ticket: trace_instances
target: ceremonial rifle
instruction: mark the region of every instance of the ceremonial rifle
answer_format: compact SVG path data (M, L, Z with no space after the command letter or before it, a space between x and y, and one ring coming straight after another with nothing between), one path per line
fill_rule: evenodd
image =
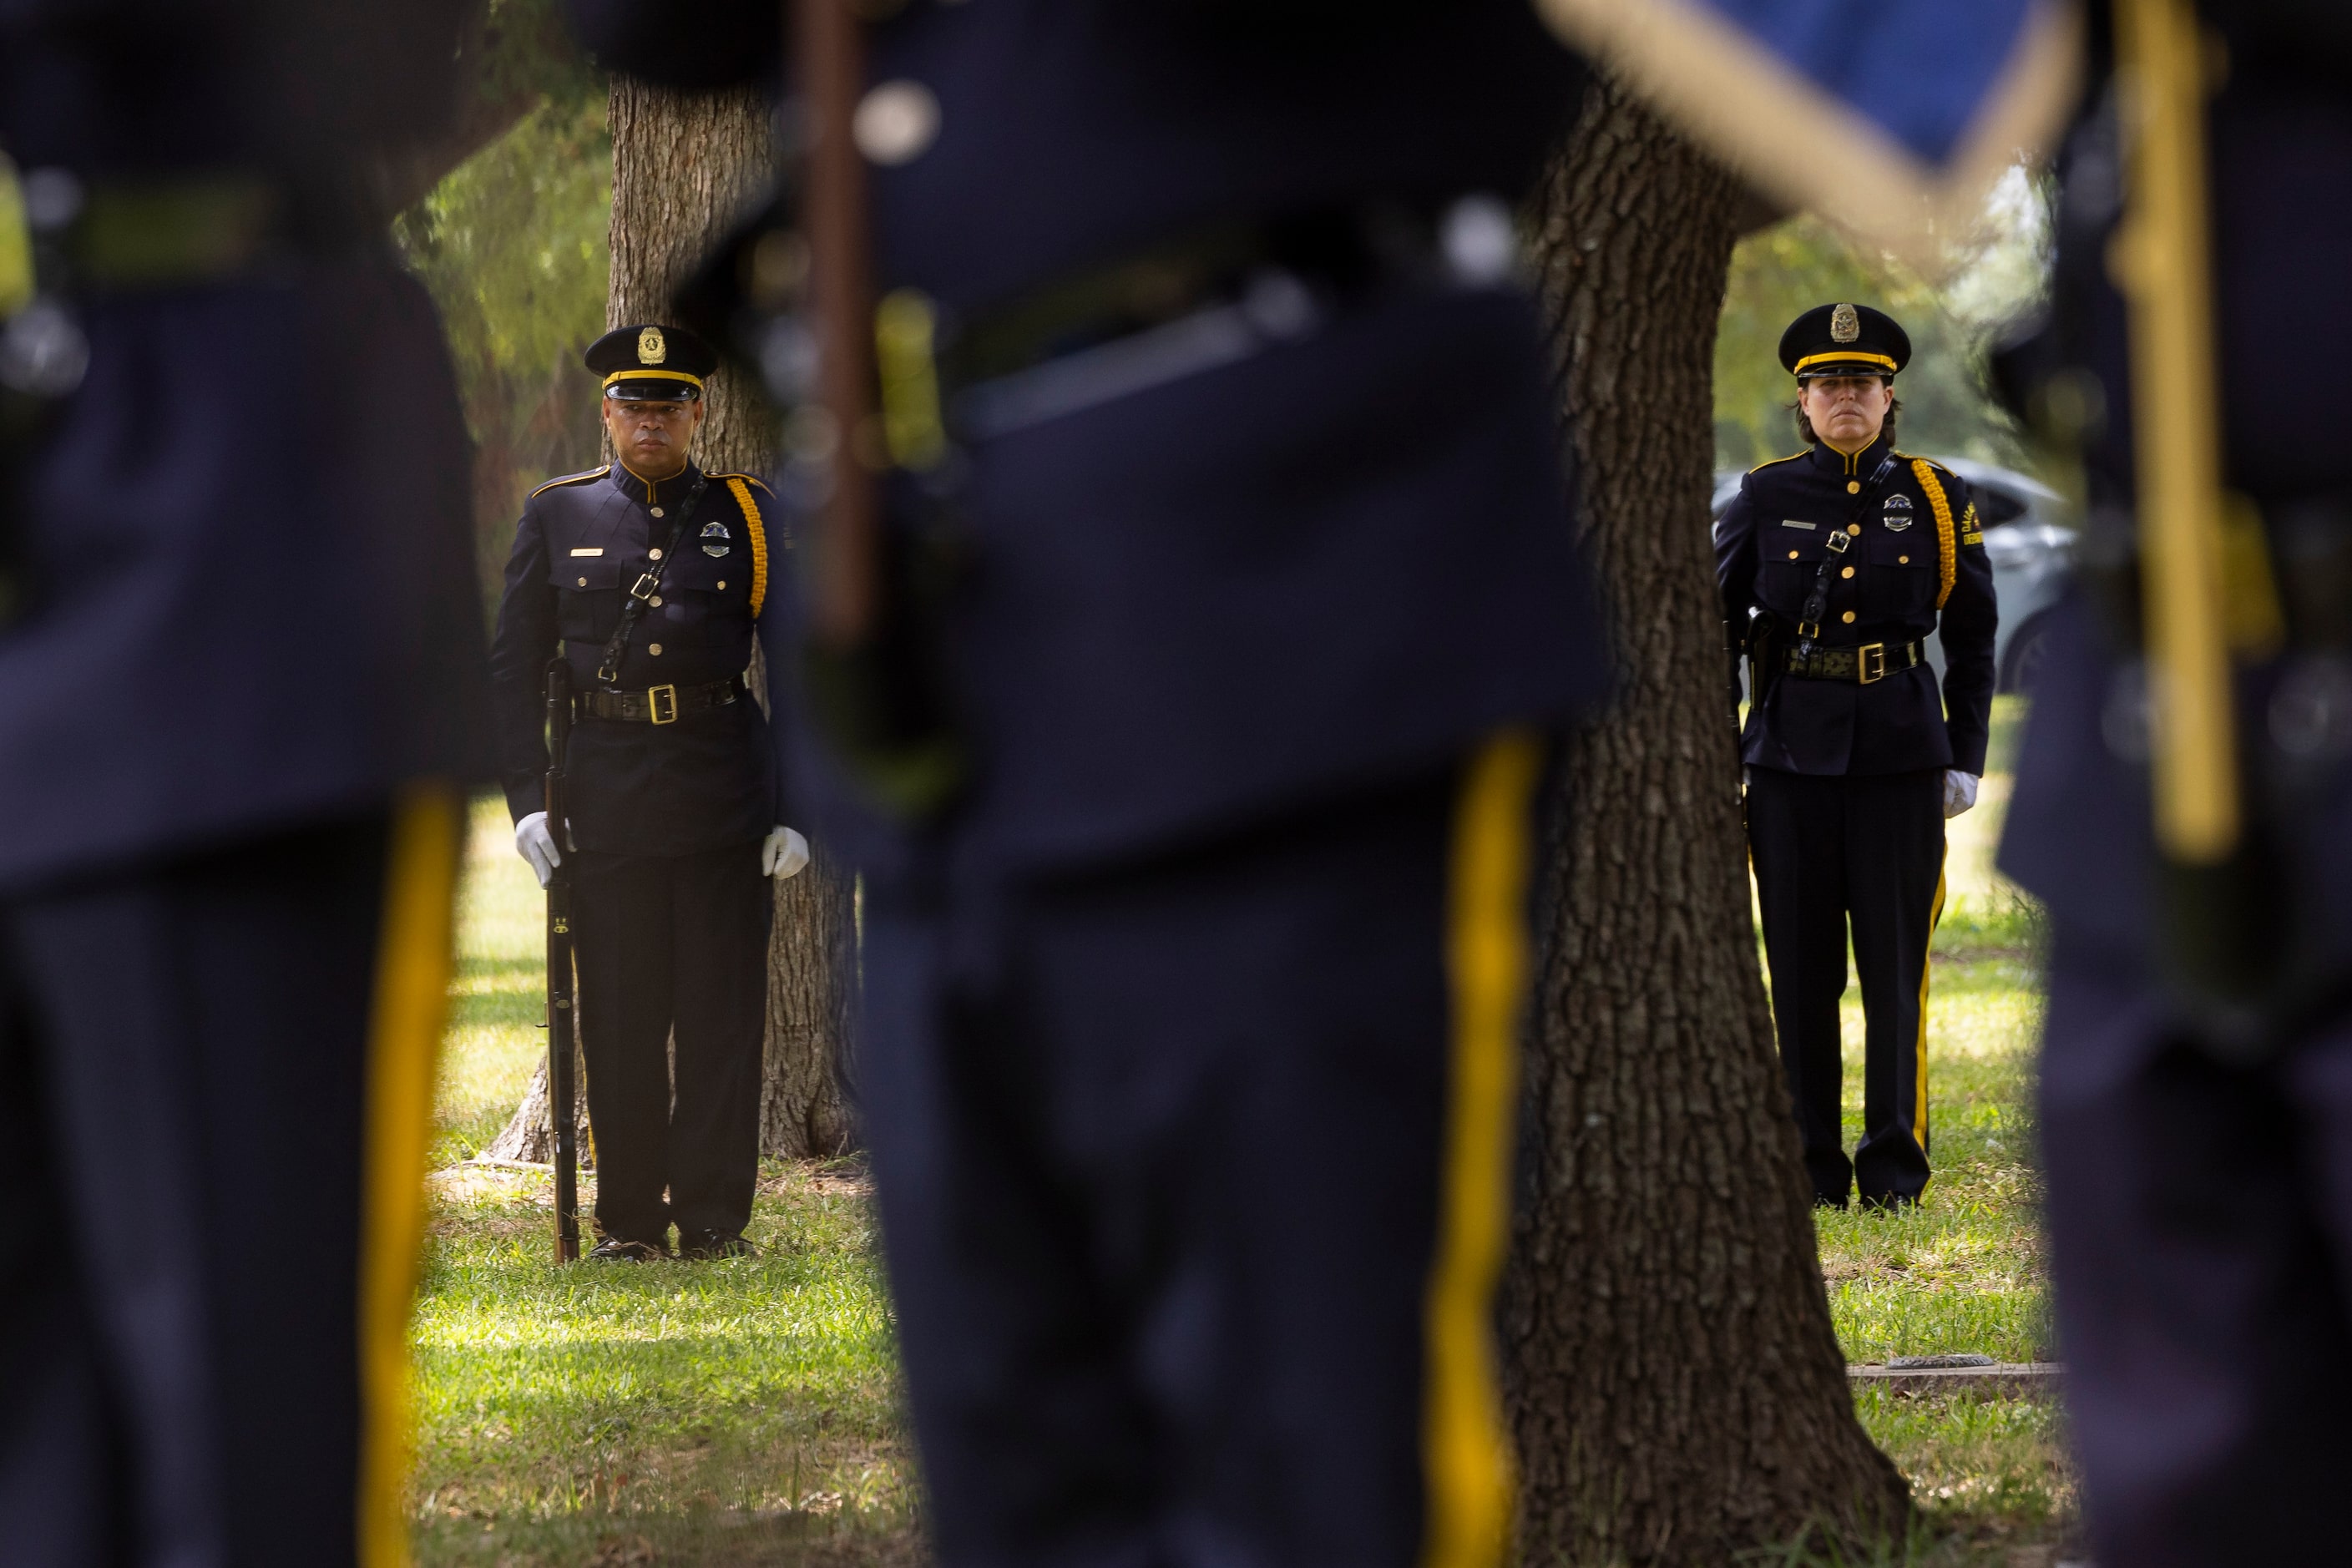
M828 471L817 532L810 620L812 641L830 656L853 657L869 646L876 631L879 528L872 453L877 407L869 226L864 159L856 146L854 121L866 75L861 21L847 0L789 0L784 22L799 59L810 137L805 174L807 230L818 369L815 406L824 410L824 440L814 443Z
M807 633L800 664L812 714L851 773L877 803L910 818L935 813L961 784L966 763L941 674L940 602L955 572L952 530L936 510L923 528L885 527L879 480L894 468L914 474L935 469L946 454L933 353L934 308L919 291L902 289L876 303L866 160L856 145L856 117L867 83L863 24L856 0L786 0L785 23L798 70L808 135L801 184L807 255L805 326L816 350L814 385L771 388L796 410L787 426L798 488L818 499L805 577Z
M579 1258L575 1080L576 1003L572 922L572 866L567 859L551 868L546 890L548 1083L555 1194L556 1259L561 1264ZM567 660L560 656L550 662L545 675L549 760L543 785L547 827L561 853L567 849L565 774L572 715L571 677Z

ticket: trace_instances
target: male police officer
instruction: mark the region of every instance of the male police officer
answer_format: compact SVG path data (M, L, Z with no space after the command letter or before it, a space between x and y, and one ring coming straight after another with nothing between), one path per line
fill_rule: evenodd
M1727 626L1748 649L1753 702L1742 739L1749 833L1782 1057L1818 1203L1843 1208L1856 1184L1866 1206L1916 1203L1929 1181L1927 1060L1927 944L1943 906L1944 819L1972 805L1984 763L1993 685L1994 595L1981 534L1964 484L1944 468L1895 451L1894 380L1911 356L1907 334L1882 311L1843 301L1807 311L1783 333L1780 358L1799 382L1798 427L1810 449L1752 470L1717 529L1718 579ZM1842 1139L1840 998L1846 988L1848 921L1866 1017L1865 1133L1850 1162ZM1925 657L1924 639L1940 627L1947 665L1941 690Z
M1510 205L1576 108L1581 76L1519 0L1261 5L924 0L873 25L855 142L869 163L881 333L892 525L911 552L895 610L934 645L969 782L954 802L859 841L867 888L861 1083L912 1402L941 1558L950 1563L1493 1563L1510 1518L1486 1309L1502 1247L1537 735L1591 699L1603 668L1570 538L1549 374L1529 301L1513 286ZM677 19L635 2L582 5L605 58L704 83L772 62L775 5L745 0Z
M807 862L806 843L781 819L766 721L747 684L754 629L770 600L769 491L749 475L704 473L688 458L715 353L701 340L673 325L617 328L589 347L584 363L602 380L604 421L618 459L614 465L551 481L531 494L516 533L492 654L504 780L520 850L544 882L570 857L589 1110L597 1158L596 1258L642 1260L666 1256L674 1219L683 1257L740 1255L754 1189L771 896L766 878L793 876ZM549 824L540 805L546 759L541 683L558 647L571 668L575 716L567 761L569 823Z
M38 252L40 296L0 308L0 1559L14 1567L395 1564L406 1558L405 1346L464 788L489 770L465 427L432 306L387 250L375 176L446 128L462 6L29 0L0 8L0 142L16 163Z

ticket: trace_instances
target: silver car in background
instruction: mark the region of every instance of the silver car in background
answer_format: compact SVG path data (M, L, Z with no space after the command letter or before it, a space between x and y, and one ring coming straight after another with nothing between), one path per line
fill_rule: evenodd
M2070 582L2078 528L2067 501L2050 487L2013 470L1969 459L1937 458L1937 461L1969 484L1993 574L1999 616L1995 657L1999 692L2030 691L2046 645L2047 616ZM1710 515L1718 521L1737 494L1743 470L1719 470ZM1939 638L1930 637L1927 652L1940 679L1945 665Z

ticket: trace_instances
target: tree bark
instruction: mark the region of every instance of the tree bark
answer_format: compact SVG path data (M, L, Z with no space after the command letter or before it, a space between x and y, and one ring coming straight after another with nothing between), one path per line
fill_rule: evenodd
M714 242L772 184L776 171L766 102L755 90L688 95L614 77L608 105L614 163L607 327L667 319L671 296ZM763 1156L806 1157L845 1152L854 1133L838 1068L856 976L851 886L818 847L811 866L775 887L760 1125ZM762 472L770 468L777 440L765 399L724 367L705 389L706 416L694 453L706 470ZM526 1142L518 1133L525 1113L546 1103L542 1069L498 1145Z
M1857 1424L1824 1296L1805 1184L1756 960L1734 744L1709 543L1713 343L1744 195L1735 180L1685 146L1620 89L1597 88L1532 208L1536 254L1580 474L1580 523L1607 595L1617 662L1615 706L1573 743L1563 774L1524 1087L1530 1157L1501 1312L1510 1412L1523 1461L1520 1549L1528 1563L1715 1565L1815 1529L1852 1543L1899 1533L1908 1489Z

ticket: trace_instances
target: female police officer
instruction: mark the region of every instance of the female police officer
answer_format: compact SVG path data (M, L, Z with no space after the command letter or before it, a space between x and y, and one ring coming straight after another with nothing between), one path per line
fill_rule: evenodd
M1987 746L1996 607L1981 533L1964 484L1944 468L1895 451L1894 379L1911 355L1907 336L1895 321L1870 308L1840 302L1806 312L1783 334L1780 356L1799 381L1798 426L1809 450L1752 470L1717 529L1718 582L1729 629L1748 654L1753 701L1742 738L1749 829L1780 1049L1818 1203L1843 1208L1855 1184L1868 1207L1916 1203L1928 1183L1926 1051L1927 947L1943 902L1944 819L1973 805ZM1865 1132L1850 1163L1842 1141L1840 1000L1846 985L1848 920L1866 1017ZM1940 629L1947 668L1940 695L1923 640Z

